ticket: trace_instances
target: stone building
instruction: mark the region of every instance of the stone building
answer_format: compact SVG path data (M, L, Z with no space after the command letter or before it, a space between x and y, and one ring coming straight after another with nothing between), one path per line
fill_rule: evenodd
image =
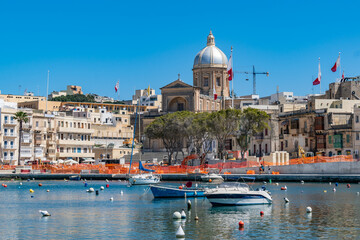
M224 104L224 100L230 95L227 68L227 57L220 49L215 46L215 39L211 31L207 38L207 46L200 51L195 57L192 72L193 70L193 86L182 81L179 76L177 80L161 88L162 102L162 111L165 113L185 110L194 112L213 111L220 110ZM217 98L215 101L214 92L216 93Z

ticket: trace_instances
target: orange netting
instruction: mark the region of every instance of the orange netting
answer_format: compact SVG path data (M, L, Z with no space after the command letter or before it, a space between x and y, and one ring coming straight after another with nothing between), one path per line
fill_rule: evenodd
M205 164L198 166L188 166L184 165L170 166L160 166L152 164L144 164L145 168L153 170L158 174L168 174L205 173L209 172L212 168L215 172L219 172L225 169L257 167L259 168L262 164L266 166L274 166L274 163L261 160L259 162L255 161L232 162L232 161L224 163L222 162L214 164ZM118 164L94 165L87 164L67 165L63 164L55 165L44 164L46 165L32 165L32 170L38 170L41 172L45 172L69 174L82 174L89 173L94 174L98 173L103 174L129 174L129 164L122 165ZM328 157L318 156L302 158L292 159L289 160L289 165L332 162L348 162L355 161L351 155L342 155L340 156ZM139 173L139 163L133 163L131 169L131 174ZM16 166L6 165L2 165L0 170L14 170ZM230 172L228 169L227 171L228 175Z

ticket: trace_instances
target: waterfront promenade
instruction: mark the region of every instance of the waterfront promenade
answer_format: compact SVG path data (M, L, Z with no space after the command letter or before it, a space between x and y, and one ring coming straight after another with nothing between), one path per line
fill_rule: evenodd
M221 174L225 181L241 181L242 178L254 177L256 181L261 181L286 182L298 182L302 181L309 182L332 182L355 183L360 183L360 174L291 174L280 174L276 175L272 174ZM28 173L24 174L22 173L18 174L14 173L0 173L0 179L18 179L24 180L28 179L45 180L68 180L72 176L75 174L56 174L42 173L38 174ZM94 180L127 180L129 175L125 174L81 174L81 179ZM200 181L200 175L188 174L161 174L162 181Z

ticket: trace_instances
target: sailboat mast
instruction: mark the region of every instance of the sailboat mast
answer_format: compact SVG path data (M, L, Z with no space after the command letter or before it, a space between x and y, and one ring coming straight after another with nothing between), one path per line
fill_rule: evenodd
M138 106L136 107L135 120L134 127L133 136L132 145L131 156L130 160L129 175L131 171L132 160L133 156L134 143L135 137L136 126L138 113ZM138 104L139 106L139 101Z

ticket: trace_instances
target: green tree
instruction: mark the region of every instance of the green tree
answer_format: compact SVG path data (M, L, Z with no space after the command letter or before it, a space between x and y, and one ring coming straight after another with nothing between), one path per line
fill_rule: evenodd
M268 127L268 123L269 115L265 112L257 109L251 108L246 108L243 112L240 118L239 126L239 130L236 133L236 139L241 151L242 159L244 159L245 152L249 149L249 142L250 138L254 136L254 134L258 133L262 131L266 128Z
M201 112L203 113L195 113L191 124L189 128L189 133L191 144L194 148L197 155L200 156L201 161L202 163L205 158L206 154L210 151L210 146L204 147L206 143L213 139L212 138L212 137L209 133L208 119L210 115L210 114L206 112Z
M50 101L54 101L69 102L95 102L94 97L93 95L73 94L75 95L69 95L56 97L51 99Z
M175 160L178 152L182 151L182 147L186 138L188 133L186 129L187 129L190 124L190 119L191 113L186 111L180 111L178 112L170 113L157 118L145 129L145 135L151 139L161 139L168 153L169 165L175 153Z
M241 115L241 110L233 109L227 109L211 113L207 120L208 131L211 136L217 140L218 144L218 149L219 157L223 159L225 147L225 140L227 139L237 131L239 127L239 122Z
M21 147L21 143L23 128L23 123L27 123L29 120L27 113L22 111L18 111L20 112L16 112L15 115L14 119L16 119L19 123L19 136L18 153L18 165L20 165L21 164L20 159Z

